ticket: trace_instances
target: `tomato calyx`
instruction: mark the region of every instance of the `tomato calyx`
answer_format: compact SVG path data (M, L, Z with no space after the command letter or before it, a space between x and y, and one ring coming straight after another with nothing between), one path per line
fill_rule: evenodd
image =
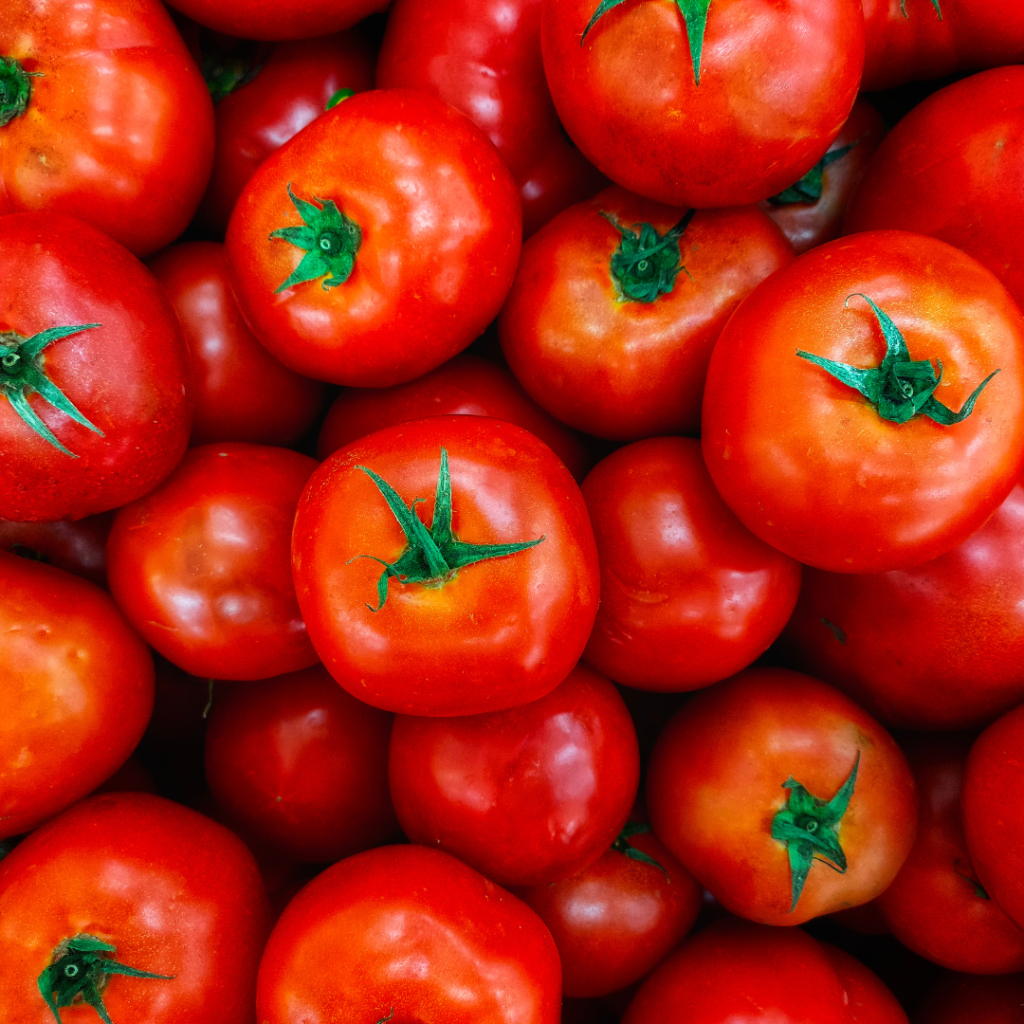
M973 887L975 896L981 899L988 900L992 898L979 881L971 874L964 874L956 868L961 862L961 858L957 858L953 864L954 874L966 881Z
M0 393L5 394L18 416L42 438L71 458L78 457L62 444L39 417L29 404L27 394L33 391L39 393L48 403L79 423L101 436L103 432L86 418L48 377L44 369L43 350L55 341L80 332L100 327L100 323L51 328L27 338L13 332L0 332Z
M263 68L272 51L265 43L242 40L237 41L230 48L223 45L210 31L200 31L201 73L215 104L254 79Z
M330 97L325 106L325 111L329 111L345 100L352 97L355 93L354 89L344 88L339 89Z
M838 828L852 798L859 766L860 754L859 749L852 770L836 794L827 802L814 796L791 776L781 785L789 791L786 803L772 819L771 836L786 845L791 869L791 912L795 910L812 864L816 859L841 874L847 870L847 861L838 836Z
M942 379L943 366L939 360L937 376L930 360L912 360L902 334L888 315L877 306L872 299L861 293L854 293L847 300L857 295L870 305L882 330L887 346L887 353L878 367L864 369L798 350L797 355L824 369L842 383L855 389L866 398L882 418L900 425L921 413L943 426L953 425L966 419L972 412L978 396L1000 370L996 369L983 380L964 403L959 412L954 412L936 400L933 394Z
M23 115L27 109L32 93L32 77L43 77L41 72L27 72L18 60L0 55L0 127L4 126L15 118Z
M143 971L120 963L106 954L116 954L116 947L86 933L82 933L61 943L56 947L51 965L40 974L37 980L39 991L52 1012L57 1024L61 1024L60 1008L83 1002L93 1007L104 1024L112 1024L104 1004L102 995L112 975L117 974L139 978L171 980L175 977Z
M650 865L662 871L667 881L671 882L668 872L656 859L631 845L628 841L632 836L652 832L650 824L629 822L622 828L617 838L611 843L611 849L616 851L631 859Z
M683 18L693 65L695 84L699 86L703 44L709 8L712 0L675 0ZM625 2L625 0L602 0L582 33L580 45L600 18L613 8Z
M429 531L415 513L415 506L426 499L416 498L409 507L390 485L369 468L361 465L356 467L372 479L400 525L407 541L407 546L397 561L391 563L372 555L360 555L355 558L369 558L385 567L377 582L378 606L365 605L373 612L380 611L386 602L389 578L395 578L402 584L416 583L429 587L440 587L452 580L461 568L481 561L512 555L540 544L545 538L509 544L474 544L461 542L452 531L452 496L448 452L442 447L432 526Z
M645 222L629 227L622 226L613 214L601 211L600 215L621 233L620 244L611 257L609 269L620 302L636 301L650 303L663 294L671 294L677 274L686 269L683 265L679 239L697 211L689 209L677 224L662 235L650 224Z
M939 21L943 21L943 16L940 4L940 0L931 0L932 5L936 12ZM909 16L906 9L906 0L901 0L901 14L907 19Z
M769 197L767 201L774 206L784 206L804 203L811 204L818 202L823 194L823 172L826 167L842 158L852 151L860 141L860 138L843 147L826 152L818 162L795 183L774 196Z
M304 223L301 227L291 226L275 230L270 234L269 239L280 238L307 252L292 273L275 291L275 295L295 285L327 276L320 286L326 291L347 281L352 272L362 240L362 232L360 226L342 213L333 201L313 197L320 207L297 197L288 182L287 193Z

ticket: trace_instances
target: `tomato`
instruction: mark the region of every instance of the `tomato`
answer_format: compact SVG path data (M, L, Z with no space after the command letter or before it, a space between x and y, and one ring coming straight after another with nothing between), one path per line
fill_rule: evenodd
M821 943L845 990L844 1003L850 1024L907 1024L906 1014L893 994L877 976L859 960L842 950L827 943Z
M0 548L18 555L49 564L82 577L100 586L106 586L106 542L113 520L113 512L108 512L74 521L62 520L50 522L17 522L0 520Z
M598 437L626 441L666 433L697 432L704 379L714 342L737 304L764 278L793 260L792 248L766 215L752 207L691 213L633 196L617 186L565 211L525 244L514 283L498 322L501 345L512 371L535 400L561 421Z
M915 1024L976 1024L979 1020L989 1024L1020 1024L1024 1002L1024 975L1015 974L992 977L982 977L946 972L933 987L915 1015Z
M634 192L677 207L722 207L758 202L790 185L822 157L846 120L855 99L863 63L863 18L859 0L715 0L677 5L666 0L629 4L588 0L547 1L544 6L541 37L545 72L560 119L585 156L613 181Z
M191 353L196 392L196 406L190 444L233 441L286 445L302 436L316 420L324 403L325 385L294 373L270 355L245 324L229 285L223 246L212 242L184 242L166 249L149 261L149 266L177 312Z
M816 679L783 669L751 669L699 693L672 717L659 737L648 766L647 804L654 830L683 865L731 912L766 924L797 925L816 916L873 899L889 885L912 848L917 821L916 788L905 758L888 733L848 698Z
M317 653L333 676L354 696L378 707L410 714L449 716L500 710L541 698L563 680L578 660L596 615L599 581L593 534L577 484L551 450L524 429L500 420L469 416L448 416L415 421L376 432L332 454L312 477L298 505L292 544L293 571L299 604Z
M200 24L227 35L252 40L294 40L328 35L354 25L368 15L387 6L382 0L290 0L286 3L271 3L266 0L233 0L229 5L217 0L174 0L173 7Z
M0 647L0 793L0 840L24 832L88 794L122 765L141 738L154 704L154 669L149 651L125 620L108 595L93 584L57 569L0 552L0 633L5 638Z
M260 966L257 1007L259 1020L268 1024L331 1024L339 1019L372 1022L444 1021L448 1024L558 1024L561 975L557 951L547 929L528 906L446 853L417 846L380 847L340 861L319 875L292 900L272 933Z
M1024 67L1015 66L983 72L943 88L918 105L897 124L874 157L848 211L844 227L846 233L887 228L907 230L936 237L972 255L1000 279L1019 305L1024 307L1024 270L1018 257L1020 237L1024 222ZM1017 13L1014 20L1024 25Z
M377 86L383 88L412 88L431 93L465 113L488 135L515 179L522 203L525 235L530 235L568 205L588 197L606 182L565 136L551 100L542 65L540 45L541 0L490 0L449 0L442 4L420 0L401 0L391 6L377 67Z
M387 758L392 716L355 700L336 683L321 666L245 685L229 687L215 699L206 734L205 754L206 776L211 792L232 821L273 848L304 862L329 863L386 840L397 828L387 781Z
M593 468L581 487L592 520L601 571L601 605L583 657L593 666L624 685L659 691L691 690L721 680L749 664L769 646L786 623L800 590L801 565L754 537L738 521L717 494L701 458L699 442L688 438L654 438L618 449Z
M738 309L718 339L710 364L703 405L702 444L707 467L723 499L753 533L802 562L832 572L881 572L917 565L946 553L977 530L1011 492L1024 462L1024 319L1000 283L974 259L937 240L902 232L866 232L819 246L761 284ZM865 395L833 374L830 367L851 377L858 375Z
M151 0L7 0L0 32L0 214L28 211L58 212L82 218L141 257L168 244L185 229L197 207L210 172L214 149L213 109L205 84L162 4Z
M796 609L782 636L802 668L842 689L887 724L903 728L945 730L983 726L1024 700L1024 680L1019 669L1024 655L1024 487L1019 482L993 516L961 545L941 557L914 568L867 575L806 571Z
M259 340L282 362L305 375L346 385L384 387L410 380L441 364L471 343L497 313L510 287L521 243L521 217L515 185L490 142L467 118L434 97L405 90L379 90L351 97L311 123L260 166L239 199L227 230L226 247L238 302Z
M0 452L0 518L17 520L52 520L81 517L113 509L146 493L170 472L184 453L192 415L192 396L188 354L173 311L153 278L128 251L85 223L70 217L30 213L0 217Z
M156 490L119 511L108 541L108 579L116 600L143 637L172 662L191 674L218 679L261 679L317 663L297 604L289 566L289 540L296 502L316 464L312 458L285 449L234 443L191 448L176 471Z
M59 1006L69 1006L77 991L93 1004L61 1011L66 1024L98 1020L102 1005L115 1024L212 1024L250 1024L257 966L269 923L269 907L252 855L230 831L191 810L149 793L104 794L82 802L33 833L0 863L0 1003L11 1020L24 1024L53 1024Z

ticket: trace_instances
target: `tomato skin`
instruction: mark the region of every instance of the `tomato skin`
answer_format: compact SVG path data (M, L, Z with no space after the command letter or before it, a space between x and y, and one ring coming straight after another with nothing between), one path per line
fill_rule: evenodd
M970 257L937 240L902 232L878 231L845 237L808 252L753 290L721 333L709 366L703 409L702 446L707 466L722 497L750 531L803 563L833 572L880 572L917 565L950 551L980 527L1010 493L1024 463L1024 321L1008 294L991 273ZM882 419L865 398L793 351L798 349L860 367L879 366L886 346L873 311L856 293L870 296L902 331L912 358L942 361L943 377L935 396L954 411L995 368L1001 370L978 399L975 413L960 423L946 428L921 415L899 425Z
M0 648L0 793L0 840L28 830L92 791L125 761L145 731L154 702L154 672L151 654L106 593L90 583L57 569L0 551L0 583L4 597L0 605L0 629L5 639Z
M677 692L706 686L739 671L764 651L784 627L800 592L801 565L752 535L741 525L716 492L702 460L699 441L688 438L653 438L618 449L593 468L581 487L594 528L601 571L601 604L583 658L621 684L648 690Z
M678 241L685 271L678 274L671 292L649 302L622 302L609 266L623 236L602 214L612 214L624 228L647 222L663 235L679 222L685 211L635 196L616 186L563 212L526 243L511 291L498 320L500 343L513 372L532 397L559 420L595 436L617 440L632 440L667 433L697 433L704 380L714 342L737 304L763 279L793 260L792 248L766 215L752 207L698 212Z
M352 386L384 387L410 380L434 368L469 345L497 313L511 284L521 244L521 213L514 183L491 143L471 121L433 96L406 90L378 90L353 96L317 119L260 165L237 203L227 230L226 247L237 299L256 336L280 361L306 376ZM271 232L302 223L286 191L289 184L299 198L329 200L361 227L362 240L350 278L326 291L320 278L274 293L305 257L303 250Z
M838 976L846 994L845 1003L849 1024L907 1024L907 1016L894 995L878 977L860 961L841 949L826 943L821 943Z
M997 976L978 976L945 972L930 991L914 1016L914 1024L976 1024L979 1020L989 1024L1020 1024L1024 1002L1024 976L1017 974Z
M198 23L226 35L244 39L273 41L286 40L305 40L334 33L354 25L370 14L387 5L381 0L291 0L286 4L269 3L264 0L233 0L229 5L217 0L174 0L173 7Z
M314 459L286 449L236 443L191 448L174 473L156 490L119 511L108 541L108 579L116 600L143 637L168 659L192 675L215 679L246 680L266 678L317 663L299 611L289 568L289 540L295 505L316 464Z
M147 262L177 312L191 354L196 393L196 408L190 438L190 445L232 441L284 446L302 436L317 418L325 399L325 385L295 373L272 357L247 327L230 288L223 245L212 242L195 241L173 245Z
M260 966L257 1006L259 1020L268 1024L330 1024L339 1019L374 1022L393 1012L395 1022L440 1020L452 1024L558 1024L561 973L557 952L549 932L528 906L446 853L417 846L379 847L343 860L324 871L292 900L272 933Z
M65 520L43 523L0 520L0 548L45 563L82 577L101 587L106 587L106 542L113 520L113 511L73 521Z
M8 0L0 33L0 54L22 61L26 71L43 76L33 79L28 111L2 128L4 144L0 149L0 214L27 211L48 211L82 218L140 256L156 251L181 234L195 212L209 176L214 147L213 110L207 87L162 4L147 0Z
M783 669L750 669L699 693L672 718L658 738L648 766L647 804L654 830L683 865L731 912L768 925L798 925L816 916L873 899L892 881L913 845L917 819L917 794L906 759L889 734L847 697L816 679ZM772 837L772 820L789 798L784 784L791 776L817 798L830 801L849 776L860 752L854 792L837 832L849 866L844 875L814 863L797 902L792 910L791 871L786 844Z
M176 978L160 980L113 976L102 996L112 1021L162 1024L250 1024L257 966L269 925L268 900L251 854L231 832L196 812L158 796L142 793L103 794L83 801L33 833L0 863L0 954L6 967L0 976L0 1006L21 1024L53 1024L53 1016L35 984L60 941L84 932L116 945L116 960L130 966ZM67 1024L97 1017L95 1011L86 1007L61 1010Z
M316 650L332 675L353 695L377 707L408 714L446 716L496 711L541 698L565 678L580 657L596 613L599 583L593 535L582 496L567 470L549 449L524 429L497 419L448 415L383 429L333 454L314 474L300 500L293 533L292 563L298 601ZM437 588L391 583L385 605L373 613L381 565L362 554L394 561L406 547L403 533L373 481L356 467L365 464L391 485L406 504L420 497L416 510L424 524L432 523L441 447L449 451L454 531L465 543L504 544L546 538L533 548L463 568L451 582Z

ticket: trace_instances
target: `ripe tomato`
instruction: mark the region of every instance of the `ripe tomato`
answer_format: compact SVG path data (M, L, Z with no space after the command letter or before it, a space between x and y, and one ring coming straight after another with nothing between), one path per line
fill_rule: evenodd
M48 522L16 522L0 519L0 548L18 555L49 564L82 577L100 586L106 586L106 543L113 520L113 511L73 521L63 520Z
M368 15L386 6L385 0L290 0L286 3L271 3L266 0L233 0L227 4L220 0L174 0L172 6L200 24L227 35L244 39L277 41L310 38L334 33L354 25Z

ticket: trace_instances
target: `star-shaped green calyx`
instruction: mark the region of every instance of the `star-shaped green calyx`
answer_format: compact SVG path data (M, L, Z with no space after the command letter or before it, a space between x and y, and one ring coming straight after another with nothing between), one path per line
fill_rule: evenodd
M683 270L679 239L697 211L690 209L677 224L663 235L647 222L629 227L622 226L614 215L602 211L601 215L620 232L620 244L611 257L609 270L620 302L636 301L650 303L663 294L671 293L677 275Z
M441 448L440 469L436 489L433 522L429 531L415 512L415 506L426 499L416 498L408 507L393 487L365 465L356 467L372 479L400 525L408 545L393 564L373 555L360 555L356 558L369 558L384 566L377 588L378 603L376 607L366 604L372 612L380 611L387 599L389 578L394 578L404 585L415 583L430 587L439 587L453 579L460 568L486 560L509 556L540 544L545 537L518 543L485 545L465 543L459 540L452 531L452 491L447 449Z
M936 12L939 21L943 21L943 16L940 4L940 0L931 0L932 5ZM905 18L909 17L906 7L906 0L901 0L901 13Z
M106 954L116 954L116 947L88 934L80 934L59 945L52 963L37 977L38 988L46 1004L51 1010L57 1024L62 1024L59 1008L71 1006L75 1002L83 1002L93 1008L104 1024L112 1024L101 996L111 975L118 974L138 978L171 980L175 977L147 972L122 964Z
M101 436L103 432L86 418L48 377L45 372L43 350L55 341L80 332L100 327L100 323L51 328L27 338L12 332L0 332L0 393L6 396L18 416L42 438L68 456L77 457L61 443L31 407L27 395L33 391L39 393L48 403L79 423Z
M970 415L981 392L998 372L998 368L988 375L971 394L958 412L954 412L934 398L933 394L941 380L943 368L938 360L938 375L929 360L912 360L903 336L889 316L866 295L854 293L869 304L877 319L887 345L887 353L878 367L864 369L798 350L796 354L822 368L842 383L856 390L866 398L882 418L900 425L921 413L941 425L948 426L961 422Z
M15 118L23 115L28 107L32 92L32 77L42 77L41 72L27 72L18 60L0 55L0 127L4 126Z
M703 44L709 8L713 0L675 0L684 21L694 72L695 84L699 86ZM607 12L625 2L625 0L602 0L582 33L580 46L595 25Z
M362 240L362 232L359 225L344 215L333 201L314 197L319 206L299 198L293 193L290 182L287 186L288 195L303 221L303 226L290 226L275 230L270 234L269 239L282 239L307 252L290 276L275 290L277 294L295 285L325 277L321 285L325 291L344 283L351 275Z
M838 836L839 826L853 795L860 759L859 750L850 774L835 795L827 802L810 794L805 787L790 776L782 787L789 790L787 802L776 814L772 821L771 836L786 845L791 871L791 912L795 910L813 861L818 860L839 873L846 873L847 861Z
M647 823L628 822L622 829L617 838L611 843L611 849L629 858L654 867L663 872L667 881L671 881L667 871L656 859L633 846L629 841L633 836L652 832L652 827Z
M821 198L823 191L823 172L826 167L844 157L857 146L859 139L846 146L826 152L822 158L800 179L792 185L767 200L771 205L782 206L803 203L815 203Z

